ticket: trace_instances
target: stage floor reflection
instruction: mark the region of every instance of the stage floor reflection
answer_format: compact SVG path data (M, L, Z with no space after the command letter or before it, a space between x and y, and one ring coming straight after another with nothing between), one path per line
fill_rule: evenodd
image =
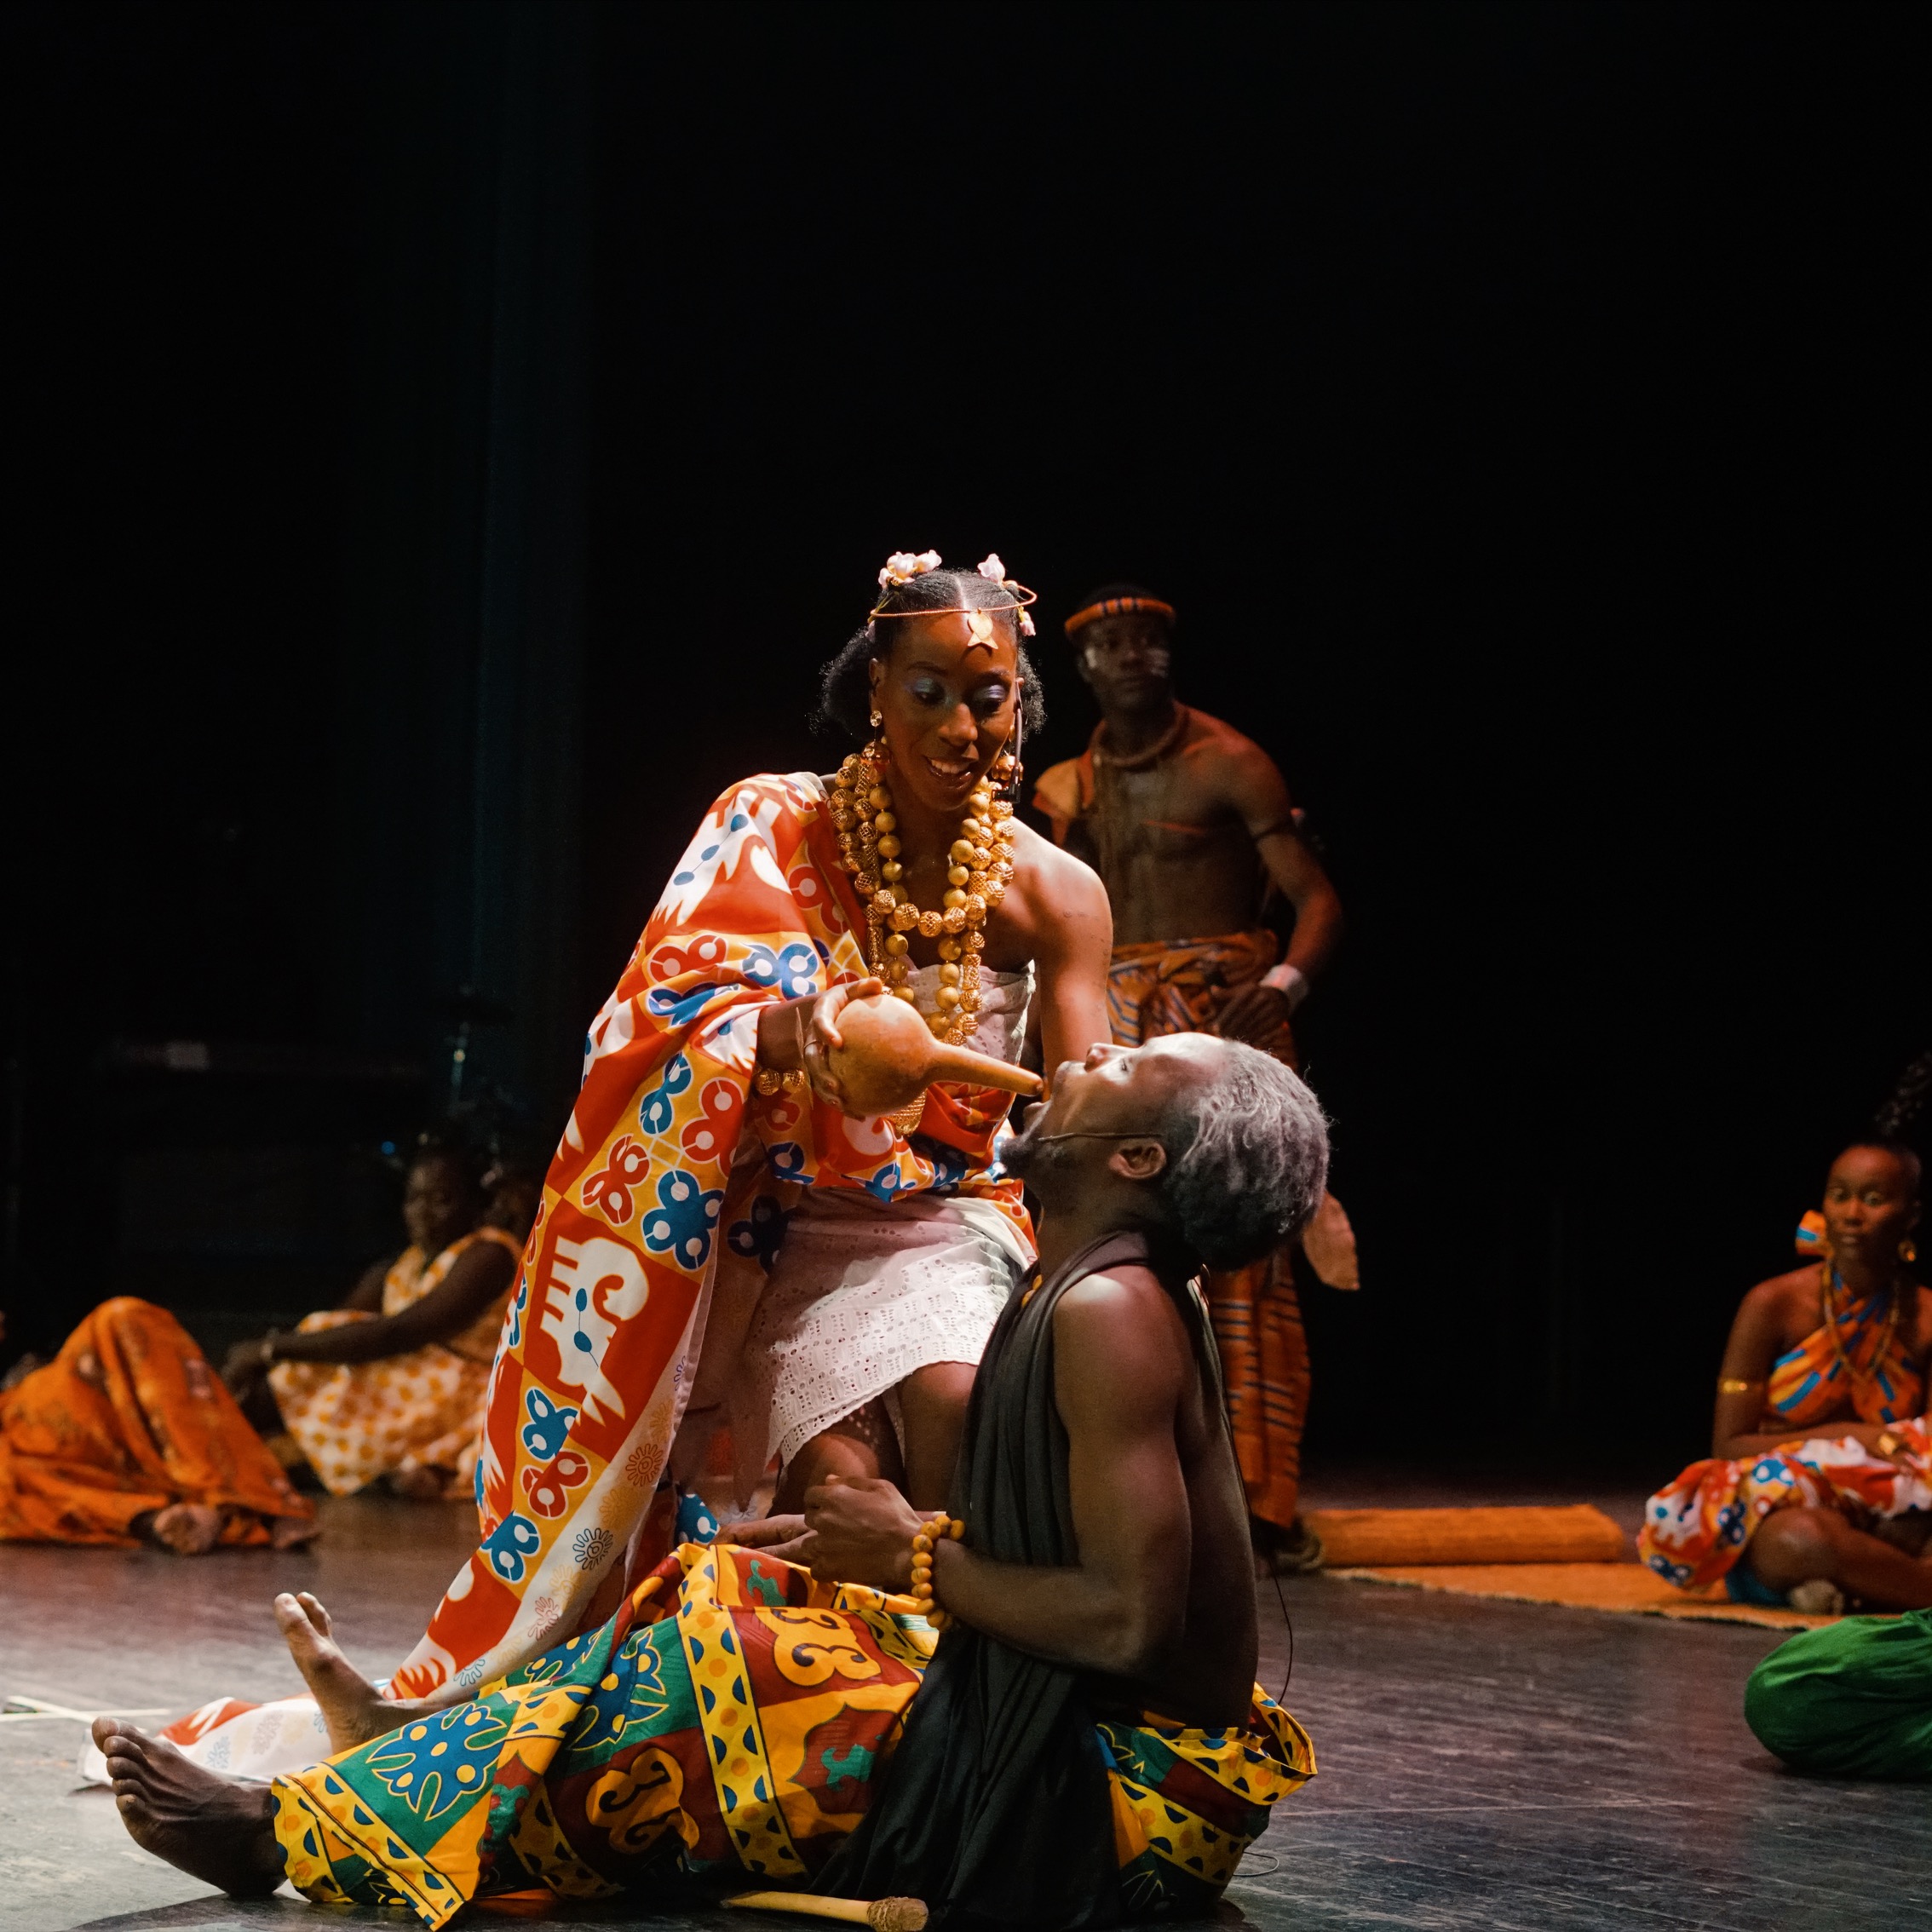
M1231 1889L1222 1923L1271 1932L1375 1927L1422 1932L1572 1932L1637 1926L1745 1932L1890 1932L1932 1912L1932 1817L1918 1789L1803 1781L1787 1775L1751 1738L1739 1711L1744 1681L1777 1633L1486 1602L1314 1578L1284 1581L1295 1659L1286 1700L1314 1733L1321 1774L1278 1816ZM267 1607L276 1590L312 1588L331 1606L353 1657L377 1670L402 1655L467 1548L468 1510L358 1499L326 1504L327 1535L311 1555L235 1554L200 1559L9 1546L0 1551L0 1693L86 1708L188 1707L219 1693L269 1697L296 1688ZM105 1791L75 1789L80 1726L49 1718L0 1724L0 1922L32 1932L88 1928L302 1928L325 1918L292 1895L246 1906L222 1900L131 1844ZM745 1932L746 1915L680 1905L648 1912L634 1904L595 1916L603 1926ZM1260 1585L1265 1682L1280 1686L1289 1645L1274 1585ZM400 1923L393 1916L329 1913L326 1924Z

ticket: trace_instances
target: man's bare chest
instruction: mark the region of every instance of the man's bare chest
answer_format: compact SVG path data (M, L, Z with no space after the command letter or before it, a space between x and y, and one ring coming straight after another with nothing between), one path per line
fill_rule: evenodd
M1138 771L1109 770L1097 788L1093 815L1105 826L1104 846L1118 862L1138 859L1187 863L1223 851L1247 852L1252 842L1241 818L1182 764Z

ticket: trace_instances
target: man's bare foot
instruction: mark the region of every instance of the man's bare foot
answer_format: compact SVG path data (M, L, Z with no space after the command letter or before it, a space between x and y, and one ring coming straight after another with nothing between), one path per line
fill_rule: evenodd
M313 1517L277 1516L270 1519L271 1544L273 1550L286 1550L299 1547L314 1539L320 1532L320 1525Z
M216 1547L224 1527L223 1513L216 1507L181 1503L170 1505L154 1512L146 1523L145 1532L152 1540L176 1553L187 1555L205 1554Z
M93 1740L104 1754L118 1811L136 1843L190 1874L234 1896L264 1896L276 1889L285 1876L285 1857L273 1830L274 1801L269 1786L242 1784L195 1765L166 1741L149 1737L126 1721L101 1716L92 1722Z
M331 1621L325 1607L312 1593L278 1595L273 1604L276 1619L290 1653L323 1716L334 1751L348 1750L397 1728L411 1716L414 1700L388 1700L348 1661L333 1641Z

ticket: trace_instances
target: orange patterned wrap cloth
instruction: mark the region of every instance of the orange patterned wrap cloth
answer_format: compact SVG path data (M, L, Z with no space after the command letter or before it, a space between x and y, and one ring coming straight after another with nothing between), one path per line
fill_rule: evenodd
M1932 1509L1932 1447L1923 1420L1902 1420L1892 1427L1905 1454L1904 1463L1874 1454L1852 1438L1799 1440L1745 1460L1712 1458L1691 1465L1673 1483L1647 1500L1638 1541L1639 1555L1655 1573L1682 1589L1696 1590L1726 1578L1743 1555L1750 1538L1764 1520L1779 1509L1797 1506L1833 1509L1857 1528L1869 1530L1881 1521L1915 1510Z
M692 1877L805 1889L871 1808L936 1642L911 1599L848 1584L829 1590L795 1567L746 1549L686 1544L665 1560L601 1630L572 1638L463 1704L273 1782L275 1830L290 1883L316 1903L409 1909L422 1924L439 1929L474 1900L534 1887L582 1902L624 1895L674 1901ZM1274 1806L1315 1773L1308 1734L1256 1685L1246 1724L1210 1734L1151 1716L1095 1723L1093 1749L1107 1773L1117 1896L1107 1921L1208 1914Z
M167 1312L129 1297L101 1303L72 1333L55 1359L0 1397L0 1540L138 1546L135 1519L180 1502L227 1511L221 1538L223 1546L267 1544L272 1517L313 1518L313 1506L297 1493L192 1339Z

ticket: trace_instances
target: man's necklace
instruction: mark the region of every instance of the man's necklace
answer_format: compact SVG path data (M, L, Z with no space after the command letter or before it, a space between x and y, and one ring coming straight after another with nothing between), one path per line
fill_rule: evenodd
M1176 702L1174 720L1166 732L1153 745L1130 755L1118 754L1108 748L1106 743L1107 727L1104 718L1095 730L1089 748L1096 762L1104 762L1118 770L1138 770L1157 763L1179 744L1191 723L1191 716L1187 707Z

